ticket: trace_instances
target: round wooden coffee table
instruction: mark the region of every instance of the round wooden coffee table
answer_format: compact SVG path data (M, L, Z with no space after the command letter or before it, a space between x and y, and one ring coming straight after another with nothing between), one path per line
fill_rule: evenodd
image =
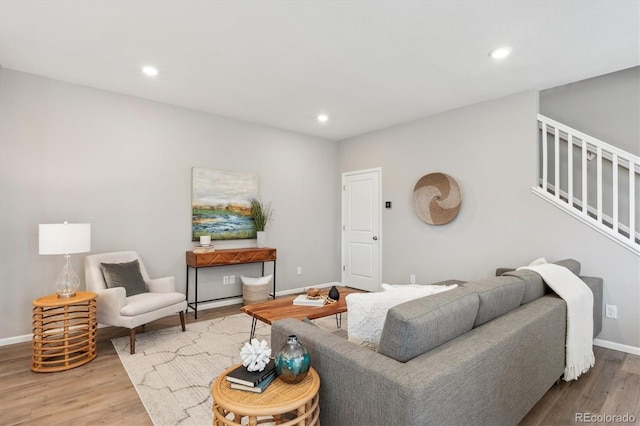
M243 417L248 416L248 424L252 426L263 423L272 422L282 426L295 425L319 425L319 392L320 380L317 373L312 367L303 381L297 384L288 384L277 378L260 394L251 392L232 389L224 376L239 365L234 365L222 373L214 382L212 386L214 425L219 426L240 426Z

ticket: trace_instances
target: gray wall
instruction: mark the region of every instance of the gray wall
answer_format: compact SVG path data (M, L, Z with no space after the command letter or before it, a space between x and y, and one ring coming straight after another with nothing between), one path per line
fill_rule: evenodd
M540 92L540 113L546 116L633 154L640 155L640 66L580 81L546 90ZM622 225L629 226L629 194L628 169L619 165L618 200L619 217ZM612 162L605 159L602 166L603 194L603 212L611 217L613 213L613 194ZM588 198L590 206L596 206L597 193L596 176L597 161L588 161ZM574 194L581 194L581 150L574 149L573 161L574 165ZM568 187L566 180L566 146L561 142L561 188L566 191ZM640 203L640 180L636 174L635 190L636 211L635 224L640 223L640 211L637 207ZM553 136L549 134L549 147L553 146ZM551 175L550 183L554 180Z
M90 222L93 228L92 253L126 249L138 249L153 276L175 275L182 291L184 287L184 251L190 249L190 173L193 166L259 172L263 198L272 201L277 212L268 243L279 249L278 280L280 290L339 280L340 249L339 245L340 173L382 166L383 200L394 201L392 210L382 209L383 282L406 283L412 273L423 283L449 278L473 279L492 275L497 266L521 266L542 255L551 261L571 257L583 262L583 273L605 278L605 303L618 305L619 320L605 319L600 338L639 348L640 259L530 193L536 178L536 120L538 93L528 92L467 107L337 143L29 75L0 68L0 285L4 292L0 302L0 339L30 333L30 300L52 292L52 282L62 263L57 256L38 256L37 225L51 221ZM422 223L412 211L411 196L416 180L430 172L445 172L456 178L464 191L461 212L452 223L437 227ZM239 289L220 286L222 274L258 275L258 265L212 269L201 277L209 284L208 295L222 295ZM82 255L74 256L74 266L83 279ZM295 267L303 266L303 275L296 276Z
M546 90L540 92L540 113L635 155L640 157L640 66Z
M551 261L571 257L582 262L583 274L603 277L605 281L605 303L618 305L618 320L605 319L600 339L640 348L639 314L640 290L638 283L640 259L618 245L532 194L530 188L535 185L537 174L537 131L538 93L531 91L463 108L343 141L339 145L340 171L344 172L376 167L382 167L382 201L393 201L393 209L382 209L383 283L409 283L409 274L416 274L417 282L426 283L452 278L467 280L491 276L497 266L523 266L539 256ZM463 198L460 214L453 222L442 226L432 226L422 222L412 210L412 189L420 177L431 172L444 172L455 178L461 187Z
M3 294L0 303L0 339L31 333L31 300L53 292L53 281L62 264L62 256L38 256L38 224L67 221L92 223L92 253L121 250L138 250L152 276L175 275L181 292L185 286L185 251L193 247L190 235L191 168L195 166L229 170L249 171L259 173L262 199L272 202L276 218L267 234L268 245L278 248L278 289L283 290L340 280L339 225L340 176L337 166L338 143L62 82L4 69L0 75L0 281ZM202 270L200 277L202 299L239 294L241 285L222 287L222 274L260 275L259 264ZM71 257L84 289L83 254ZM296 266L303 266L303 275L296 275ZM245 245L255 244L255 240L236 242Z

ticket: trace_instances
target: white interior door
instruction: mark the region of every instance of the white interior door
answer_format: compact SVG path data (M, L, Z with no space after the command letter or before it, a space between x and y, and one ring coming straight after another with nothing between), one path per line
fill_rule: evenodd
M380 226L381 206L380 202L381 194L381 169L376 169L343 173L342 218L342 283L347 286L368 291L380 291L381 263L381 239Z

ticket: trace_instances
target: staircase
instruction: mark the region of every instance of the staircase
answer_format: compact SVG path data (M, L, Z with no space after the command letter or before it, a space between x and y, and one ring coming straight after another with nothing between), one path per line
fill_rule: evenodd
M538 186L531 188L534 194L555 205L567 213L636 254L640 257L640 235L637 229L640 218L638 205L640 201L640 157L636 156L546 117L538 113L539 139L539 173Z

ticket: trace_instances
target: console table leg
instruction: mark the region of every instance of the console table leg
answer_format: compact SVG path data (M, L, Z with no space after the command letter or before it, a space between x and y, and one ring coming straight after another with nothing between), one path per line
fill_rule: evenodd
M186 288L185 297L187 302L187 306L185 309L185 313L186 315L188 313L189 305L189 267L187 264L186 271Z
M198 310L197 306L198 302L198 268L195 268L195 288L194 292L195 294L194 307L194 311L195 319L199 318L198 317Z
M273 263L273 292L272 296L274 300L276 297L276 260L274 260Z

